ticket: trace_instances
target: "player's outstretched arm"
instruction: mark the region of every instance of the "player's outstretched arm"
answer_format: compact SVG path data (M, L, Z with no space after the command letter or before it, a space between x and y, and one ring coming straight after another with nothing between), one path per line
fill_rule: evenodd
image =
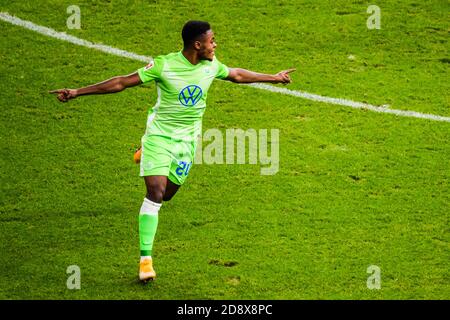
M289 74L297 69L290 69L281 71L273 75L269 74L265 74L259 73L244 69L238 68L230 68L228 77L225 79L236 83L248 83L261 82L280 83L287 84L291 82Z
M119 92L127 88L142 84L142 82L137 72L124 76L117 76L99 83L85 87L76 89L59 89L50 91L49 93L58 94L57 98L62 102L66 102L71 99L75 98L82 95L99 94L105 94Z

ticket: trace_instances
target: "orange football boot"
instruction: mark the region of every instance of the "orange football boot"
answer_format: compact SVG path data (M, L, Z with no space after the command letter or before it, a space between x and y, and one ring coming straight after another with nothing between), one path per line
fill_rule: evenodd
M145 258L140 262L139 271L139 279L142 281L146 281L153 280L156 278L156 274L153 268L152 263L152 258Z
M139 164L141 160L141 152L142 148L140 146L139 149L136 150L134 154L134 162L137 164Z

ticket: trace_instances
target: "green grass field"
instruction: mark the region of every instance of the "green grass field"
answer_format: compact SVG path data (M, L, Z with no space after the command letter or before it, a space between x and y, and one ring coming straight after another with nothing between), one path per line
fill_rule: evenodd
M137 215L146 189L132 158L145 128L147 112L157 99L154 83L112 95L82 97L63 105L46 91L64 87L78 87L137 70L143 63L63 42L0 20L1 191L0 206L0 299L450 299L449 234L450 190L450 123L371 112L302 99L217 80L210 90L203 128L280 129L280 171L275 175L260 175L261 165L195 165L180 192L162 207L154 250L155 268L159 278L146 286L137 281L139 251ZM261 1L182 2L41 0L34 2L0 0L1 11L83 39L150 56L181 50L180 28L189 19L209 20L216 34L218 58L226 65L270 73L296 66L293 81L287 88L378 105L389 104L391 108L450 117L449 44L449 3L443 0L423 1ZM381 30L369 30L366 26L368 4L377 4L381 10ZM66 8L73 3L81 7L81 30L68 30ZM81 270L81 290L68 290L66 267L77 264ZM366 285L370 264L381 268L381 290L369 290Z

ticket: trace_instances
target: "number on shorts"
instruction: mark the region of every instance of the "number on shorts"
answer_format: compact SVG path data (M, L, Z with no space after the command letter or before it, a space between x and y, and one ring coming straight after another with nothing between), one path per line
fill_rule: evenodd
M186 163L188 162L182 161L181 161L177 164L179 165L177 169L176 170L176 174L179 176L183 176L181 175L187 176L192 165L192 162Z

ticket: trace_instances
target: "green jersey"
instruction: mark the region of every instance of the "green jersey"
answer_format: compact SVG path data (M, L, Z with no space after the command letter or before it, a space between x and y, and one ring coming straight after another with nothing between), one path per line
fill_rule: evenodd
M202 117L206 107L207 92L214 78L223 79L229 75L229 69L215 58L211 61L206 60L202 60L196 65L191 64L184 56L181 51L157 57L146 66L138 70L139 77L143 83L155 80L156 84L158 97L155 105L149 112L146 133L147 137L154 135L167 137L173 140L194 141L201 132Z

